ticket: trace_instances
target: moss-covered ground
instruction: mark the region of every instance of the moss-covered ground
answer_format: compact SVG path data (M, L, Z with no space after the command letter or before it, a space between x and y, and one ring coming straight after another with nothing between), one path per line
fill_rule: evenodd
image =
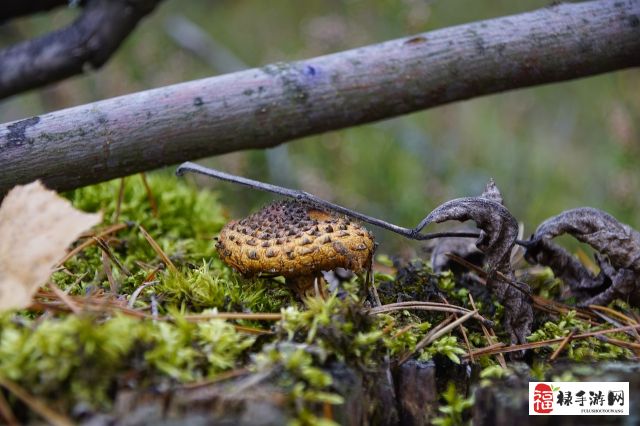
M155 174L148 176L148 189L139 175L107 183L81 189L65 194L79 210L104 212L104 223L92 232L100 237L79 240L87 246L69 259L53 274L52 282L69 297L63 297L50 286L43 286L30 310L0 313L0 380L6 385L2 395L17 418L25 422L39 418L35 409L9 389L15 384L36 400L77 421L80 412L109 412L122 389L158 391L243 375L266 378L285 394L284 409L293 424L333 423L328 406L341 406L348 395L335 386L330 366L336 362L363 373L411 358L457 364L469 362L468 351L507 341L500 326L501 307L478 281L463 280L449 272L435 275L425 260L392 263L387 256L379 256L373 282L382 303L390 307L386 312L372 313L375 302L361 276L342 283L339 290L326 300L316 299L298 300L279 277L245 279L220 262L212 240L228 219L223 202L215 194L169 175ZM633 338L626 333L614 333L605 339L593 337L569 341L561 356L576 361L635 358ZM434 339L430 337L450 313L402 307L398 302L431 300L471 309L470 294L482 316L493 322L496 336L488 338L479 321L473 319ZM612 326L588 320L571 310L561 313L537 313L532 343ZM460 424L471 401L451 385L443 391L440 424ZM562 286L547 270L531 270L522 276L539 295L550 298L558 297ZM527 356L533 374L543 378L557 343L532 349ZM494 354L473 358L484 382L508 374ZM217 313L233 313L234 319L214 318ZM630 307L618 303L613 309L630 313ZM117 224L124 224L111 233L100 232ZM155 249L143 232L143 228L159 247Z

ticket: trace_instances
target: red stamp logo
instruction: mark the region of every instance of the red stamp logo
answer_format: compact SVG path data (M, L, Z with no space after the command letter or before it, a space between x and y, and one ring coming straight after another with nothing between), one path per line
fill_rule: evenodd
M535 386L533 397L533 410L537 413L550 413L553 409L553 395L552 388L549 384L540 383Z

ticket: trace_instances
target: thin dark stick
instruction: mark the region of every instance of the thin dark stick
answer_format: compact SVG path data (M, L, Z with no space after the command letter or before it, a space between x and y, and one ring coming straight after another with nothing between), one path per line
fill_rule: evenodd
M193 172L225 181L240 184L255 189L280 195L294 199L298 201L312 204L332 210L401 235L407 238L420 241L433 239L454 237L459 238L480 238L480 233L474 232L457 232L419 233L422 229L431 223L430 214L426 217L414 228L405 228L358 212L322 199L312 194L299 190L295 190L234 175L201 166L191 162L185 162L177 168L176 175L181 176L188 172ZM524 246L529 245L529 241L516 240L517 244Z

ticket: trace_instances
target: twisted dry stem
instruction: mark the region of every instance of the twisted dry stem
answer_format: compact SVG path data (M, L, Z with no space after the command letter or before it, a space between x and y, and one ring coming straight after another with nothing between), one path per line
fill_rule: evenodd
M443 207L451 203L463 203L474 198L472 197L456 199L444 204L427 216L415 228L405 228L377 218L372 217L331 202L327 201L305 191L291 189L238 176L202 166L192 162L186 162L177 167L176 176L182 176L186 173L191 172L200 174L221 180L246 186L251 188L284 196L299 201L326 208L398 234L410 239L420 241L441 238L481 238L484 234L477 232L452 232L420 233L423 229L431 223L438 222ZM516 240L516 244L528 247L530 241ZM490 204L496 204L489 199Z
M558 277L568 284L582 306L593 305L606 305L617 298L627 298L634 304L638 304L637 290L640 286L640 232L620 222L612 216L598 209L586 207L568 210L548 219L539 226L532 237L525 256L528 261L550 267ZM550 240L564 234L568 234L580 241L589 245L597 251L596 260L600 268L600 273L595 276L568 252Z

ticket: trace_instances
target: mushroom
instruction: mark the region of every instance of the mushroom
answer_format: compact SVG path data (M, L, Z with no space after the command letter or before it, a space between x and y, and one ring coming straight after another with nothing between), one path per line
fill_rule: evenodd
M313 288L322 271L329 271L341 267L358 273L370 268L375 245L373 235L365 228L347 217L311 204L299 201L280 201L268 205L259 211L242 220L228 222L220 232L216 246L222 260L246 277L252 277L262 273L268 273L285 277L285 282L301 297L317 293L318 289Z

